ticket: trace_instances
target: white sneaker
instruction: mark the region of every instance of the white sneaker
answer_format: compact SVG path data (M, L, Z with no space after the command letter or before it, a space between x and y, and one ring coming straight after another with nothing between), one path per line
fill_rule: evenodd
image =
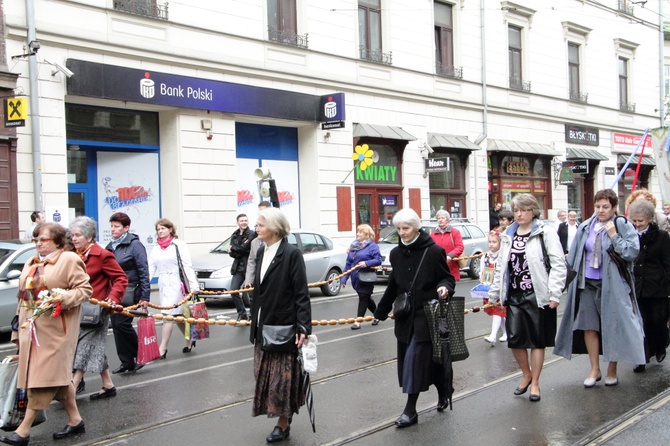
M489 343L492 345L490 346L494 346L496 342L495 338L489 337L484 337L484 340Z
M499 340L501 342L507 342L507 336L506 334L502 336Z

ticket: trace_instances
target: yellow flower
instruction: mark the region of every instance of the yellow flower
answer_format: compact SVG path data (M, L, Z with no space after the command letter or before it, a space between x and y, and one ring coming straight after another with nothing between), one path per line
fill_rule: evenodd
M360 168L362 170L366 170L368 166L372 165L374 162L372 159L375 151L371 150L367 144L363 144L362 146L358 145L355 147L355 151L352 155L352 159L359 162Z

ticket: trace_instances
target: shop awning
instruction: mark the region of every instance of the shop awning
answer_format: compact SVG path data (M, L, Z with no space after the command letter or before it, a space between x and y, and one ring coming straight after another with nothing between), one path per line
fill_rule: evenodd
M354 123L353 128L353 137L364 137L381 138L408 141L413 141L417 139L413 136L399 127L391 126L368 124Z
M506 140L492 139L488 139L487 151L511 152L535 154L553 156L560 156L560 154L553 149L553 147L547 144L531 143L519 141Z
M473 151L479 150L481 148L472 142L465 136L461 136L437 133L427 133L428 140L427 142L430 147L437 148L452 148Z
M568 148L566 159L586 159L590 160L605 161L609 158L607 157L596 150L591 149L575 148Z
M656 162L652 157L648 156L642 156L642 165L651 166L656 166ZM619 155L617 159L617 163L622 165L626 163L630 155ZM638 164L639 156L635 155L632 159L631 164L635 166Z

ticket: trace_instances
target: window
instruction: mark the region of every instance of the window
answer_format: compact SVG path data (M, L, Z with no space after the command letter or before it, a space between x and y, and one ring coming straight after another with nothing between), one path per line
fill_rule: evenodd
M620 110L626 112L635 112L635 104L630 103L629 92L629 60L623 57L619 57L618 61L619 73L619 94Z
M435 1L434 5L435 25L436 74L462 79L462 69L458 69L454 67L454 53L453 30L453 6Z
M152 17L164 20L168 20L168 4L158 5L156 0L114 0L113 7L116 10L138 15L149 17Z
M508 27L508 42L509 64L509 86L513 89L526 91L530 91L530 83L523 81L522 70L522 29L516 26L510 25Z
M585 103L587 102L588 95L583 94L580 87L580 75L581 71L580 64L580 45L569 41L568 46L568 60L569 82L569 98L573 101Z
M360 0L358 9L359 19L359 36L360 42L359 46L360 54L360 58L368 61L387 64L391 64L391 53L382 53L381 25L381 0Z
M288 45L307 48L307 35L297 35L297 23L296 0L267 0L268 27L268 36L269 40Z

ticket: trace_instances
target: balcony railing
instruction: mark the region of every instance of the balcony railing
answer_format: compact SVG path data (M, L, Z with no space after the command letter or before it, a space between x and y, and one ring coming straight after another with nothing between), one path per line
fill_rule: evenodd
M630 0L618 0L618 5L617 7L618 11L631 15L633 15L634 7L634 6Z
M279 30L272 27L268 27L268 39L271 41L290 46L298 47L303 48L308 48L308 34L300 35L295 33L291 31L283 30Z
M619 110L626 113L635 113L636 107L636 103L620 102L619 106Z
M380 50L368 50L365 46L361 45L359 48L360 58L363 60L376 63L388 65L392 65L392 52L385 53Z
M446 66L439 63L436 63L436 74L440 76L447 77L455 79L459 79L459 80L463 78L463 67Z
M167 2L162 5L158 5L155 0L114 0L113 7L116 10L147 17L157 18L163 20L168 20L168 4Z
M527 92L531 92L531 82L529 81L523 81L523 80L516 77L510 77L509 80L509 88L515 90Z
M569 97L570 101L586 104L588 103L588 93L583 93L576 91L570 91L569 93Z

